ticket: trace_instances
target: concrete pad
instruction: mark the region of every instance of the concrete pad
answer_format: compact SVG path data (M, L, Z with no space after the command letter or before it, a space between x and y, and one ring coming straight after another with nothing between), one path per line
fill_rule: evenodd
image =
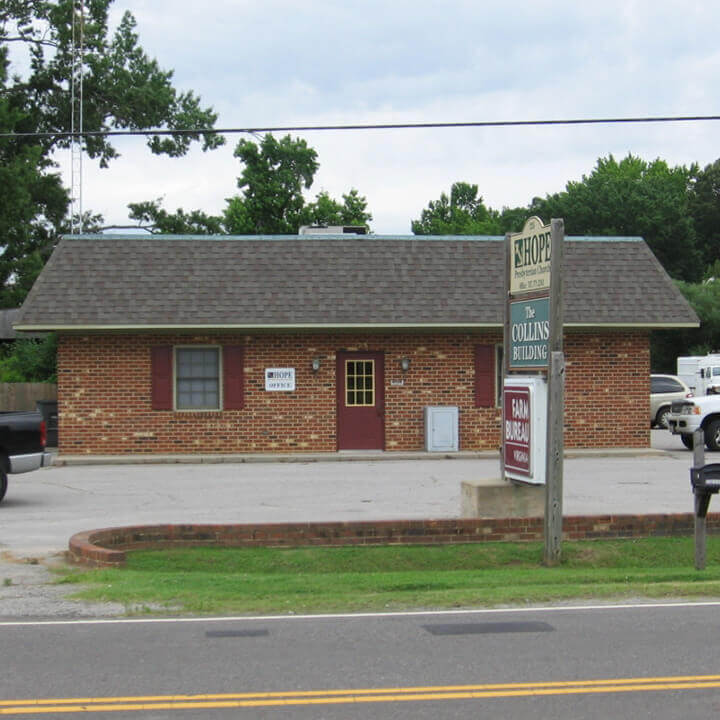
M514 483L496 477L461 482L461 506L460 513L462 518L490 518L543 517L545 504L545 487L541 485L533 485Z

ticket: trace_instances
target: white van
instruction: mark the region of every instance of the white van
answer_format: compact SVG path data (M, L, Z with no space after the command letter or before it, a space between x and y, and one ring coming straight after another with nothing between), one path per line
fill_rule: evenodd
M710 354L705 356L689 356L677 358L677 375L693 392L697 396L716 394L720 394L720 354Z

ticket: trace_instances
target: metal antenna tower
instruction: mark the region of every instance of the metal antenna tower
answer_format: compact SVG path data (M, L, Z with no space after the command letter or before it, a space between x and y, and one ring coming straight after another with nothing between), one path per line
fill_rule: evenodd
M73 0L72 15L72 57L71 80L71 140L70 144L71 162L71 216L70 220L71 232L75 234L82 234L83 230L82 177L82 160L83 106L83 73L84 51L84 0Z

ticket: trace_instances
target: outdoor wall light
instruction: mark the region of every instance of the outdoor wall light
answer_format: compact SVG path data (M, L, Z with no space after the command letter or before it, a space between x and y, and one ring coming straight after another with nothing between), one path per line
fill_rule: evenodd
M311 364L311 368L314 373L316 373L320 370L321 362L320 357L314 357L312 360Z
M403 372L407 372L409 370L410 364L410 359L406 357L402 357L400 361L400 365Z

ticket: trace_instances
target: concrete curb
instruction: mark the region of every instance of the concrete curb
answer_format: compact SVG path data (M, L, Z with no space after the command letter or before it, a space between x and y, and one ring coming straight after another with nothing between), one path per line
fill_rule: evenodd
M427 452L401 452L345 451L333 453L253 454L171 454L145 455L141 454L123 455L83 455L61 454L55 455L52 464L59 467L66 466L159 464L232 464L255 463L303 463L326 462L367 462L390 461L499 459L499 449L494 451ZM599 448L597 449L569 449L564 453L564 458L623 457L658 457L667 455L669 451L650 448Z

